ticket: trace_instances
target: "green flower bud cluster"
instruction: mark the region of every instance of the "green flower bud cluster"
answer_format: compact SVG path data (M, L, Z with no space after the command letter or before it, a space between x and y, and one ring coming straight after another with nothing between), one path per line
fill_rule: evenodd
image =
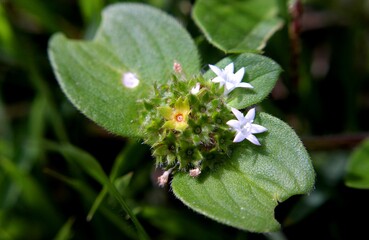
M226 96L223 95L224 89L200 76L195 77L189 80L178 79L174 74L168 84L154 86L153 95L143 100L144 110L141 115L142 129L145 143L149 144L152 148L152 154L156 159L156 165L165 169L173 168L182 171L188 171L192 169L198 169L213 168L216 163L226 160L230 154L232 141L234 133L229 128L226 122L234 117L226 103Z

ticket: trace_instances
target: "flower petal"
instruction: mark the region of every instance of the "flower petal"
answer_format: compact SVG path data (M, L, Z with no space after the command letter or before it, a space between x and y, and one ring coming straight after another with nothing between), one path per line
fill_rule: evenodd
M244 76L245 70L243 66L241 69L236 72L233 76L233 81L236 83L240 83L242 80Z
M242 113L238 110L234 108L231 108L231 110L238 120L238 121L243 122L244 122L244 118L245 119Z
M248 140L252 143L256 145L261 145L257 138L254 136L254 135L250 134L245 138Z
M251 131L249 131L253 134L257 133L261 133L267 131L267 128L264 127L260 125L256 124L251 124Z
M235 87L229 88L231 89L224 88L224 94L223 92L224 96L226 96L232 91L236 88Z
M212 79L212 82L217 83L221 83L219 84L224 85L225 81L223 78L218 76L219 77L214 77L216 78Z
M224 68L225 73L228 75L229 74L233 74L234 70L234 66L233 62L229 64Z
M253 87L250 83L242 82L238 84L237 87L248 88L253 88Z
M224 87L224 91L223 95L226 96L231 92L229 91L225 88Z
M179 97L176 102L175 105L175 110L184 114L190 111L189 103L187 98L186 97L183 101L183 97Z
M229 90L229 92L235 88L235 86L232 82L226 81L225 83L225 87L228 92Z
M166 129L175 129L176 127L176 122L173 120L168 120L170 121L166 121L163 125L162 127Z
M179 131L183 132L188 126L187 122L176 122L175 127L174 129L178 131Z
M231 127L236 130L240 130L241 128L240 122L236 120L229 120L226 124L230 126Z
M190 93L194 95L198 93L200 89L200 83L196 83L195 87L193 87L190 91Z
M171 108L167 106L162 106L164 107L158 107L157 109L162 116L167 120L170 120L172 118L172 114L173 112L172 108Z
M237 132L237 133L233 141L234 142L239 142L243 141L246 137L241 133L243 132Z
M253 108L249 110L245 116L246 121L249 122L253 122L253 121L255 117L255 108Z
M215 65L211 65L209 64L210 69L218 76L222 76L222 70L216 66Z

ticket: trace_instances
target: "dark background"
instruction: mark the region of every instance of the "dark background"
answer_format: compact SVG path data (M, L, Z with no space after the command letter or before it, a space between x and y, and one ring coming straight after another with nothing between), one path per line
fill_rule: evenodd
M72 163L65 161L64 157L48 150L46 141L67 142L86 150L99 160L105 171L109 172L117 157L128 145L142 152L142 156L136 158L134 162L126 162L120 174L130 178L128 186L122 183L124 195L151 237L157 239L364 239L367 233L369 210L369 191L350 188L344 185L345 167L352 152L369 134L369 2L364 0L303 1L303 12L292 9L284 17L286 21L285 27L274 35L268 43L264 53L280 64L284 70L272 94L260 105L264 110L282 119L294 128L303 141L310 154L317 173L315 190L309 196L295 196L276 207L276 217L282 224L281 232L270 234L249 233L219 224L190 210L174 197L169 188L159 188L155 180L157 176L149 150L138 143L131 143L126 139L112 135L94 124L75 109L62 93L55 79L47 57L47 42L53 33L62 32L70 38L81 39L91 39L98 25L101 8L116 1L102 0L1 0L0 11L0 233L0 239L50 239L63 233L75 239L129 239L135 229L112 197L107 197L103 204L106 212L98 211L91 222L85 220L93 200L102 188ZM162 9L181 21L196 41L205 67L206 63L218 61L226 55L209 45L190 17L191 1L183 0L177 1L149 0L144 2ZM77 183L90 193L85 193L71 183ZM69 218L72 224L70 228L62 228ZM91 10L82 7L90 4Z

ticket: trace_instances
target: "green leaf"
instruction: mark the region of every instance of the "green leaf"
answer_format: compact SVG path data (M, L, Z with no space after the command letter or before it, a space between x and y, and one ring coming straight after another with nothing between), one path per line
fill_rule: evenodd
M311 156L317 176L319 176L319 181L317 181L313 192L300 198L289 211L287 216L285 217L284 226L289 226L304 220L312 213L318 211L322 205L326 204L328 201L337 196L343 178L348 156L347 152L339 150L340 151L320 151L311 153Z
M258 232L278 231L279 224L274 218L274 209L278 203L285 200L293 195L308 193L313 187L315 175L310 159L305 149L293 130L283 122L278 119L262 112L256 122L269 130L264 133L256 135L263 146L255 146L248 142L236 143L233 154L227 162L216 170L204 172L199 178L192 178L187 174L176 174L172 182L172 188L176 196L187 205L196 211L225 224L241 229Z
M56 210L48 197L49 196L45 191L45 190L37 180L25 170L22 169L15 164L14 165L14 160L10 159L0 156L0 173L8 175L11 180L20 192L22 199L26 204L26 206L36 212L44 219L48 219L50 222L49 228L53 228L58 225L60 221L58 212ZM7 199L4 200L5 204L1 206L4 209L8 209L12 207L18 202L7 204ZM8 196L0 196L3 198L10 197Z
M113 183L117 179L120 173L125 173L125 172L129 165L133 163L138 162L139 159L143 157L146 152L142 148L142 144L135 141L127 143L122 152L116 158L110 174L109 178ZM93 217L96 211L99 207L103 201L108 191L108 187L106 184L96 198L87 216L87 220L91 220Z
M185 74L191 76L199 73L199 58L193 42L189 35L177 21L160 11L148 6L137 4L115 4L103 10L102 23L93 41L88 42L68 40L61 34L54 35L49 44L49 55L54 71L63 90L73 104L90 118L110 131L119 135L140 137L138 117L141 105L138 101L148 95L153 89L152 85L156 82L166 83L173 71L173 65L175 61L181 64ZM134 73L140 81L139 85L135 88L127 88L122 83L122 76L128 72Z
M89 204L96 198L96 194L89 185L82 181L75 179L67 177L49 169L45 169L45 173L46 173L64 182L69 185L79 193L81 198L82 199ZM119 229L124 234L131 239L137 239L137 235L132 227L128 224L126 220L120 217L110 206L105 206L103 203L99 208L99 210L105 218Z
M71 145L67 144L60 144L60 145L50 142L46 142L49 148L55 151L59 152L65 156L67 160L72 160L75 162L89 175L102 185L107 186L109 191L119 203L122 208L127 214L135 225L139 235L140 239L149 239L144 229L132 211L129 207L125 199L121 196L116 188L105 173L98 161L92 156L88 153Z
M22 132L21 137L24 146L20 144L13 145L11 141L1 140L1 128L0 131L0 159L3 154L3 156L10 159L12 164L6 165L9 172L8 176L5 174L0 174L0 205L7 206L9 207L15 205L20 194L24 195L26 199L30 199L37 198L37 194L32 194L32 191L28 192L31 186L22 186L22 185L19 179L25 178L23 176L18 179L15 177L21 174L25 175L28 174L33 165L42 158L42 153L43 149L41 145L41 139L44 132L45 124L44 117L46 100L41 97L36 97L32 104L29 116L27 130ZM39 201L35 199L32 204L38 203ZM12 128L6 123L5 128L7 124L10 130ZM44 199L44 196L40 196L41 199ZM5 134L11 137L11 135L7 133ZM12 138L8 139L12 141Z
M228 104L234 108L241 109L260 102L271 92L277 81L282 70L279 65L269 58L257 54L249 53L245 53L240 55L227 57L216 64L219 68L224 69L229 63L234 62L235 68L234 72L237 72L240 68L245 67L245 73L243 81L251 84L255 88L251 89L237 88L229 94ZM213 71L209 70L204 76L206 78L211 79L216 76Z
M369 187L369 139L368 139L362 143L352 154L349 160L347 167L345 179L345 184L350 187L364 189L368 189Z
M186 239L197 240L210 239L214 240L219 239L224 239L225 236L221 236L221 230L213 226L208 226L204 229L204 222L202 218L198 219L191 215L187 214L183 211L177 209L173 209L167 206L163 207L156 207L146 206L142 208L140 216L148 220L151 224L159 229L164 233L170 236L169 239ZM213 230L209 231L209 227ZM188 230L191 229L191 232Z
M100 12L103 6L103 0L80 0L78 1L81 12L85 22L87 23L91 22L96 15Z
M73 218L69 218L67 222L64 224L55 237L54 240L67 240L72 238L73 233L72 228L74 221L74 219Z
M8 55L11 57L13 57L15 53L15 47L16 43L14 34L9 21L8 21L4 7L3 3L1 6L0 4L0 52L2 56L0 57L4 58L4 56Z
M225 52L239 53L244 52L252 52L261 51L265 46L267 41L282 25L283 21L277 17L278 9L278 0L233 0L229 1L215 0L198 0L194 6L193 17L196 23L204 33L209 42Z

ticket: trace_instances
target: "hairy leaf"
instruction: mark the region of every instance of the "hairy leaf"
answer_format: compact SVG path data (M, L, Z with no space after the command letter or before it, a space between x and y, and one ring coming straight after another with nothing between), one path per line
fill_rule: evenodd
M197 52L192 40L186 31L172 18L160 11L148 6L137 4L116 4L104 9L102 23L93 41L88 42L82 41L69 40L61 34L54 35L49 44L49 56L58 80L63 90L73 104L87 116L113 133L125 136L140 136L138 118L141 104L137 101L153 90L152 84L156 82L166 82L169 78L173 71L173 63L177 62L181 64L184 73L190 76L199 72L199 62ZM127 88L122 83L123 75L129 72L134 73L140 82L136 88Z
M345 181L346 185L355 188L363 188L368 189L369 187L369 140L367 140L361 144L353 153L350 158L347 167Z
M187 174L176 174L172 182L172 187L175 195L187 205L198 212L225 224L242 229L257 232L265 232L274 231L279 228L279 224L274 217L274 209L278 203L285 200L293 195L308 193L313 187L315 175L309 156L299 139L290 127L278 119L267 114L261 114L256 122L268 128L267 132L256 135L263 146L255 146L248 142L237 143L233 153L228 161L215 170L205 172L198 178L192 178Z
M215 0L197 0L193 12L193 16L196 23L204 33L209 42L210 42L223 51L236 53L245 52L255 52L263 49L267 41L282 25L282 20L277 17L278 8L278 4L276 0L233 0L229 1Z

